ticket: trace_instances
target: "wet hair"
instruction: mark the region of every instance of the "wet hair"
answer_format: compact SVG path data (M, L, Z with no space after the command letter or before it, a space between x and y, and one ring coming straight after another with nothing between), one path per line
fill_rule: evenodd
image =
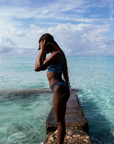
M42 35L39 40L39 44L42 40L45 40L45 42L51 44L55 50L60 51L63 55L64 59L63 66L62 74L65 81L70 88L70 85L68 73L67 61L64 53L54 39L54 38L51 34L47 33L46 33ZM44 61L45 60L45 56L44 55L42 60Z

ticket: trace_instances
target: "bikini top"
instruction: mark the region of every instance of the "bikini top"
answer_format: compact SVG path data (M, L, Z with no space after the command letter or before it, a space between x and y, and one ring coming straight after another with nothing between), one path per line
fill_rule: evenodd
M64 62L63 54L60 52L59 52L62 56L62 62L60 64L56 65L53 64L47 67L48 72L57 73L61 73L62 72L63 60Z

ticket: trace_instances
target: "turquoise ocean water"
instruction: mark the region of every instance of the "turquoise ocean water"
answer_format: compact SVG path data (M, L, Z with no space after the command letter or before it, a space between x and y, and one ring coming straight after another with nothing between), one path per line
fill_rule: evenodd
M52 100L53 94L48 93L44 92L45 93L38 92L34 89L48 88L49 86L46 76L46 71L40 72L38 73L34 71L34 66L36 57L0 57L0 144L41 144L46 135L46 119L49 113L52 106ZM114 144L114 57L112 56L103 57L75 56L67 56L71 86L79 89L79 92L77 93L81 106L86 117L89 125L89 133L94 144Z

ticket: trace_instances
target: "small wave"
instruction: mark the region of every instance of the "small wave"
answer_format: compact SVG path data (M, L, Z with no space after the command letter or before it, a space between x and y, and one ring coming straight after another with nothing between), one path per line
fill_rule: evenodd
M20 95L18 96L24 95L22 96L27 96L35 94L38 94L36 95L43 93L52 93L51 89L49 88L41 88L37 89L14 89L4 90L0 90L0 96L17 96ZM80 90L76 88L71 88L71 92L77 92Z

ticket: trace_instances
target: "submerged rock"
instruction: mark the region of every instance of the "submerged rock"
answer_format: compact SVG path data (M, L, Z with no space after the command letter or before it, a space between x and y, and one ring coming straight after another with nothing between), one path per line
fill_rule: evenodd
M17 123L13 123L13 124L9 126L6 132L6 136L7 136L20 132L27 132L31 130L32 128L33 127L29 124L23 123L24 124Z
M9 136L7 140L8 144L27 144L38 143L39 141L39 133L38 132L34 132L31 131L29 132L24 133L22 132L15 133Z
M74 130L68 129L67 128L66 133L64 140L64 144L92 144L92 142L89 136L85 131L81 130ZM48 134L44 140L44 144L57 144L58 139L57 136L58 131L57 130L53 133Z
M33 131L33 127L29 124L25 123L21 124L23 123L15 123L11 125L10 125L7 130L6 133L7 140L8 144L27 144L38 143L39 141L39 132L35 131L37 132Z

